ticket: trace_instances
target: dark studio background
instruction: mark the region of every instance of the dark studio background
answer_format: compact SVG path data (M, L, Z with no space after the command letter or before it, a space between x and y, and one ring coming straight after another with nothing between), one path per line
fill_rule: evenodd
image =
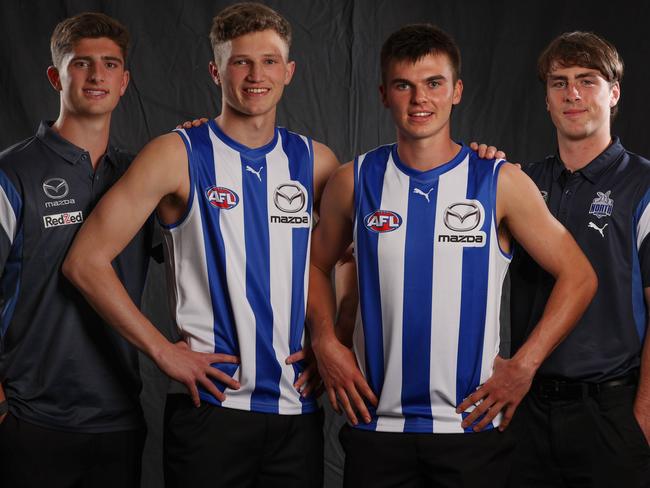
M620 2L576 1L530 1L338 0L281 0L265 2L287 17L295 30L291 57L297 62L296 74L278 110L279 124L328 144L343 162L351 159L354 155L395 139L393 126L378 97L380 46L389 33L409 22L433 22L452 34L460 45L463 59L464 98L452 117L454 139L486 141L507 151L510 160L527 161L541 158L555 150L554 130L545 110L543 89L535 74L536 57L552 38L566 30L591 30L614 42L626 63L619 114L613 129L629 150L650 157L650 142L645 125L650 102L645 96L650 75L650 37L642 29L650 19L650 3L629 0ZM173 128L178 122L200 116L216 116L220 107L220 93L208 75L207 66L211 56L208 35L213 14L233 1L131 0L100 1L0 0L0 149L33 135L40 119L56 119L58 112L58 96L48 83L45 72L50 62L49 37L60 20L84 11L102 11L122 21L132 34L129 62L132 82L113 117L113 140L120 146L136 153L148 140ZM144 382L143 403L149 422L149 437L143 467L143 487L162 487L160 452L162 412L166 381L145 357L142 367ZM162 266L153 264L146 295L146 311L162 330L170 331ZM329 424L326 485L336 487L340 451L332 442L336 425Z

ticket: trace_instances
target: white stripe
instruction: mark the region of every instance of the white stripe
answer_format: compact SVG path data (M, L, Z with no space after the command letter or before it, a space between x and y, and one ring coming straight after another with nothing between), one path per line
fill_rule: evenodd
M244 220L245 202L243 198L242 171L240 154L222 142L211 130L210 137L215 157L215 163L216 185L227 188L239 195L239 205L227 210L219 210L219 226L224 243L227 285L233 311L240 354L239 376L235 375L242 387L238 390L225 389L227 397L223 406L249 410L251 395L255 387L256 353L255 317L246 297L246 262L244 232Z
M270 280L270 300L273 313L273 349L275 353L277 363L281 369L279 407L279 414L294 414L301 411L301 405L298 391L292 386L295 376L293 366L284 364L290 353L289 347L290 337L292 282L292 244L293 226L281 224L272 224L267 221L269 228ZM282 148L282 141L280 135L277 145L266 157L267 183L267 204L270 212L275 208L274 199L275 189L281 184L291 181L288 159Z
M169 287L170 304L175 313L178 329L187 341L191 349L198 352L214 352L215 342L211 327L205 328L206 323L213 323L212 306L209 289L207 265L203 236L202 220L198 205L199 194L195 192L189 213L184 221L178 226L171 229L163 229L162 233L165 240L167 255L167 269L173 280L170 284L176 284Z
M0 187L0 223L11 243L13 243L17 229L17 217L6 193L2 187Z
M463 246L438 246L434 251L431 326L430 385L432 414L434 418L433 427L434 432L441 433L464 432L461 427L462 415L455 414L456 400L456 387L458 344L461 304ZM468 165L468 156L464 161L452 170L441 175L439 179L436 206L436 216L434 236L434 247L441 232L446 233L444 225L444 213L447 206L465 197L467 189Z
M387 419L384 415L402 415L401 399L403 366L402 354L404 281L404 260L409 194L409 177L396 167L391 155L388 160L383 182L381 209L394 211L402 217L402 224L397 230L379 235L377 252L383 331L384 361L384 386L377 412L380 417L377 423L377 430L396 429L401 421L399 431L403 430L404 418Z
M650 205L646 205L641 216L637 225L637 250L639 250L644 240L650 231Z

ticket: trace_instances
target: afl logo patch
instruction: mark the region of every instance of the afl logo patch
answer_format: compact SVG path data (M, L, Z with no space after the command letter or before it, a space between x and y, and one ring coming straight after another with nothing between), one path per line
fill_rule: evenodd
M206 191L206 197L211 205L217 208L226 210L234 208L239 202L239 197L235 192L227 188L214 186L210 188Z
M374 232L381 233L391 232L398 229L402 223L402 218L397 213L387 210L376 210L365 217L365 224L368 229Z

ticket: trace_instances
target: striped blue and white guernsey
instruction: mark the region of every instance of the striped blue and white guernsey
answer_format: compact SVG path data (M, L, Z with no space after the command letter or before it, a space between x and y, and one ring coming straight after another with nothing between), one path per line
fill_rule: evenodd
M482 160L464 145L454 160L424 173L408 167L399 160L396 145L386 145L360 156L355 161L355 217L354 234L360 294L360 310L354 336L354 345L360 367L379 400L378 408L372 410L372 423L357 426L363 429L394 432L462 433L462 415L455 413L455 407L490 376L499 345L499 310L502 285L510 259L499 247L496 230L496 181L501 161Z
M239 356L241 363L215 365L242 383L239 390L226 389L227 399L222 403L204 390L200 391L201 398L213 404L236 409L268 413L298 414L316 411L316 401L302 398L292 385L303 367L284 364L286 357L302 348L308 280L308 265L313 197L313 148L311 140L277 127L273 140L262 148L250 149L229 138L213 121L199 127L178 131L187 147L191 188L187 212L179 222L164 229L170 299L178 328L194 351L226 353ZM222 392L226 385L214 382Z

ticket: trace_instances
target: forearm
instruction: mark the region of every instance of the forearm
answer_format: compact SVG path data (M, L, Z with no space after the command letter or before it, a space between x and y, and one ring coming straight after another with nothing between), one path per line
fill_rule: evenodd
M336 307L335 298L330 279L327 273L312 264L310 268L309 289L309 297L307 307L307 322L309 327L312 346L315 351L321 343L336 337L334 326L334 320Z
M113 327L130 343L157 362L163 350L171 345L167 340L140 311L132 300L109 262L83 257L68 256L63 267L64 275L79 289L86 299L102 318Z
M354 330L358 305L358 295L356 269L356 264L351 253L347 253L345 257L338 262L335 268L335 283L337 310L337 315L335 328L337 336L341 342L348 347L352 347L352 338Z
M649 340L650 335L646 331L646 335L642 352L640 369L639 382L634 407L634 412L636 417L640 424L650 426L650 338Z
M525 343L513 357L515 361L534 373L542 363L573 329L591 301L596 291L597 285L595 275L590 266L586 264L578 272L574 269L562 273L558 276L541 318Z

